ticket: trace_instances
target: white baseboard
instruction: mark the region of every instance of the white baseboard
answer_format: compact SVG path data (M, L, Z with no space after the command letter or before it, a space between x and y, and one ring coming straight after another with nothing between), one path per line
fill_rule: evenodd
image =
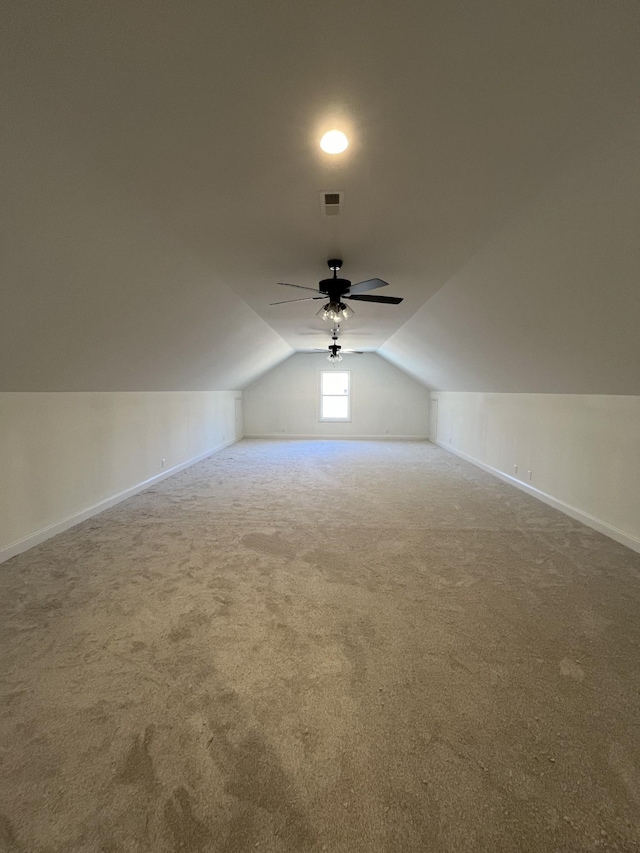
M445 443L432 439L428 439L433 443L489 473L527 493L578 521L635 551L640 553L640 539L557 498L511 476Z
M130 497L148 488L156 483L181 471L197 463L231 445L240 439L226 441L207 451L178 465L164 471L117 494L103 500L91 506L60 521L38 530L26 537L16 542L12 543L0 550L0 564L5 561L31 548Z
M311 440L368 440L383 441L387 440L400 441L428 441L428 435L330 435L308 434L299 434L271 433L269 434L245 434L243 438L252 439Z

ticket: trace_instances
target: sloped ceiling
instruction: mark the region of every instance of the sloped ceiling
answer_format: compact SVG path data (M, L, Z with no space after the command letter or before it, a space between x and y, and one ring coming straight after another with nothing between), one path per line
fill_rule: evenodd
M619 125L615 139L595 144L580 155L487 244L381 348L380 354L435 390L640 395L640 163L637 133Z
M297 0L141 3L62 0L55 4L25 1L6 5L0 52L3 64L1 156L3 169L0 346L0 388L7 390L203 389L241 387L296 349L326 345L328 335L312 301L272 307L268 304L297 293L277 286L279 280L315 287L329 256L343 256L348 279L380 276L392 283L386 293L406 297L399 307L357 304L356 315L343 329L345 345L378 351L433 387L491 390L551 390L638 393L631 378L631 346L620 342L638 317L629 277L636 257L632 242L638 82L639 8L636 3L559 0L371 3L360 0L301 3ZM333 124L345 128L352 142L346 154L335 159L318 151L318 137ZM344 213L337 219L322 218L318 197L322 190L344 191ZM600 327L594 319L604 274L611 321ZM611 179L588 177L614 156ZM557 373L563 355L571 365Z
M94 390L207 390L241 388L292 353L285 341L218 277L212 269L135 196L76 154L72 138L54 127L42 138L34 126L28 136L36 142L26 151L15 151L3 188L3 202L10 204L11 218L7 220L8 240L1 257L3 285L0 342L2 390L27 391Z

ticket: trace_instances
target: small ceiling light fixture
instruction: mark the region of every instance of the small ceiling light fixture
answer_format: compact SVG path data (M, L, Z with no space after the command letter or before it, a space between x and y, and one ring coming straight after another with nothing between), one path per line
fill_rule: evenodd
M320 146L325 153L334 154L339 154L346 150L349 144L349 142L345 134L341 131L335 129L325 133L320 142Z
M336 302L328 302L315 314L325 320L330 320L336 323L344 322L354 315L354 311L344 303L340 301Z
M335 354L331 353L327 356L327 360L333 364L341 362L343 360L341 355L339 353Z

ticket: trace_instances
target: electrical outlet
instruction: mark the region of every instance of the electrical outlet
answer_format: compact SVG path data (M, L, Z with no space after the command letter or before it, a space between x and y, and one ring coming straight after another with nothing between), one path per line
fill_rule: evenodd
M166 459L164 458L162 458L161 463L161 467L164 468L166 467Z
M532 478L532 470L527 470L528 478L530 482Z
M513 465L514 470L514 474L517 475L518 471L518 465L516 464Z

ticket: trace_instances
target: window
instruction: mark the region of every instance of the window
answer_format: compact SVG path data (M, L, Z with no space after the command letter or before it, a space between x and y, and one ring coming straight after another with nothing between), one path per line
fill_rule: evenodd
M321 371L320 421L350 421L350 371Z

